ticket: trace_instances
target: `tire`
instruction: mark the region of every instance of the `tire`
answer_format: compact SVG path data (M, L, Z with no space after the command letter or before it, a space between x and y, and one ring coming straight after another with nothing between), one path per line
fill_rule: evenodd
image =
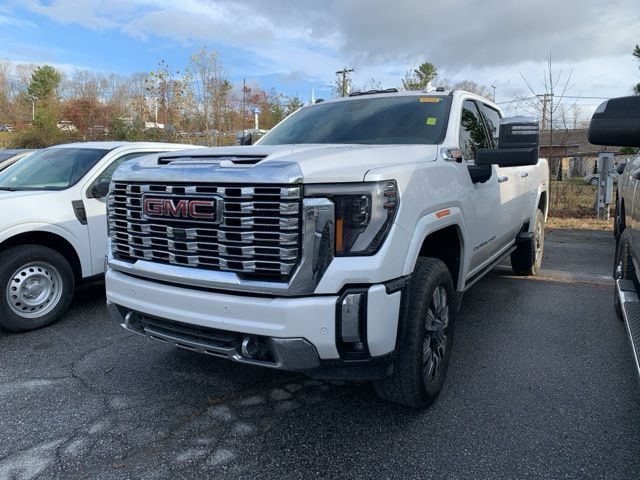
M59 318L67 309L73 297L74 289L74 274L68 261L58 251L39 245L26 245L14 247L0 253L0 326L12 332L23 332L47 326Z
M594 177L589 180L589 184L592 186L598 186L599 182L599 179L596 177Z
M635 275L629 245L625 235L622 235L619 242L614 269L614 279L635 280ZM622 310L617 290L617 289L614 285L614 309L618 318L622 320L623 318Z
M511 259L512 271L516 274L529 276L536 275L540 270L543 256L544 246L544 214L539 208L536 212L534 229L532 241L522 242L511 255Z
M420 258L414 271L408 293L406 313L400 322L392 375L384 379L374 382L375 390L380 397L389 401L416 408L425 408L434 402L442 387L451 355L455 325L454 318L455 292L451 276L445 264L440 260L432 258Z

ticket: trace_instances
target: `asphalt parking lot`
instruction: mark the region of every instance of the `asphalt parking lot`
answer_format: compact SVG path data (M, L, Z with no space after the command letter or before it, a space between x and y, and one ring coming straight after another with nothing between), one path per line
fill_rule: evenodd
M640 386L635 376L625 333L612 308L612 279L613 238L609 232L548 231L542 275L536 279L513 277L506 268L498 268L465 295L463 310L459 314L452 361L441 397L429 410L417 412L379 401L369 385L316 382L300 375L243 366L177 349L125 332L107 317L101 285L82 288L66 318L49 328L17 336L0 332L0 478L301 478L601 478L624 479L640 478Z

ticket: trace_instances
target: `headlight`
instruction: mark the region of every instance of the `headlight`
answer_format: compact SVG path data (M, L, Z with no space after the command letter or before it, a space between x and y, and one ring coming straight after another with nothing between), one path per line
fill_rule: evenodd
M305 196L320 196L328 198L335 203L335 256L372 255L376 253L385 239L390 229L396 214L399 201L397 186L394 180L377 182L367 182L352 184L310 185L305 187Z

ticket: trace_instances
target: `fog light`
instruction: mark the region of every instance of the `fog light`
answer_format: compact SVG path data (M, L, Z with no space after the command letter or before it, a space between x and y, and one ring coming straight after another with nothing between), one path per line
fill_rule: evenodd
M362 343L362 321L363 303L364 293L351 293L344 296L341 303L341 338L344 343Z

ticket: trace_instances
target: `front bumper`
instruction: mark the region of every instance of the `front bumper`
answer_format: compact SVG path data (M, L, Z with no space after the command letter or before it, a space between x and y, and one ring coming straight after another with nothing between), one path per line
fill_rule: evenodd
M344 358L339 351L336 318L339 295L320 295L290 298L247 295L235 295L150 281L110 269L106 273L107 300L112 316L127 329L195 351L228 358L235 361L273 368L311 373L325 371L332 378L358 378L379 377L389 373L389 364L395 345L402 291L388 292L384 284L366 287L366 341L369 354L366 358ZM243 341L252 336L269 350L268 360L249 358L243 350ZM349 367L353 367L353 374L348 373Z

